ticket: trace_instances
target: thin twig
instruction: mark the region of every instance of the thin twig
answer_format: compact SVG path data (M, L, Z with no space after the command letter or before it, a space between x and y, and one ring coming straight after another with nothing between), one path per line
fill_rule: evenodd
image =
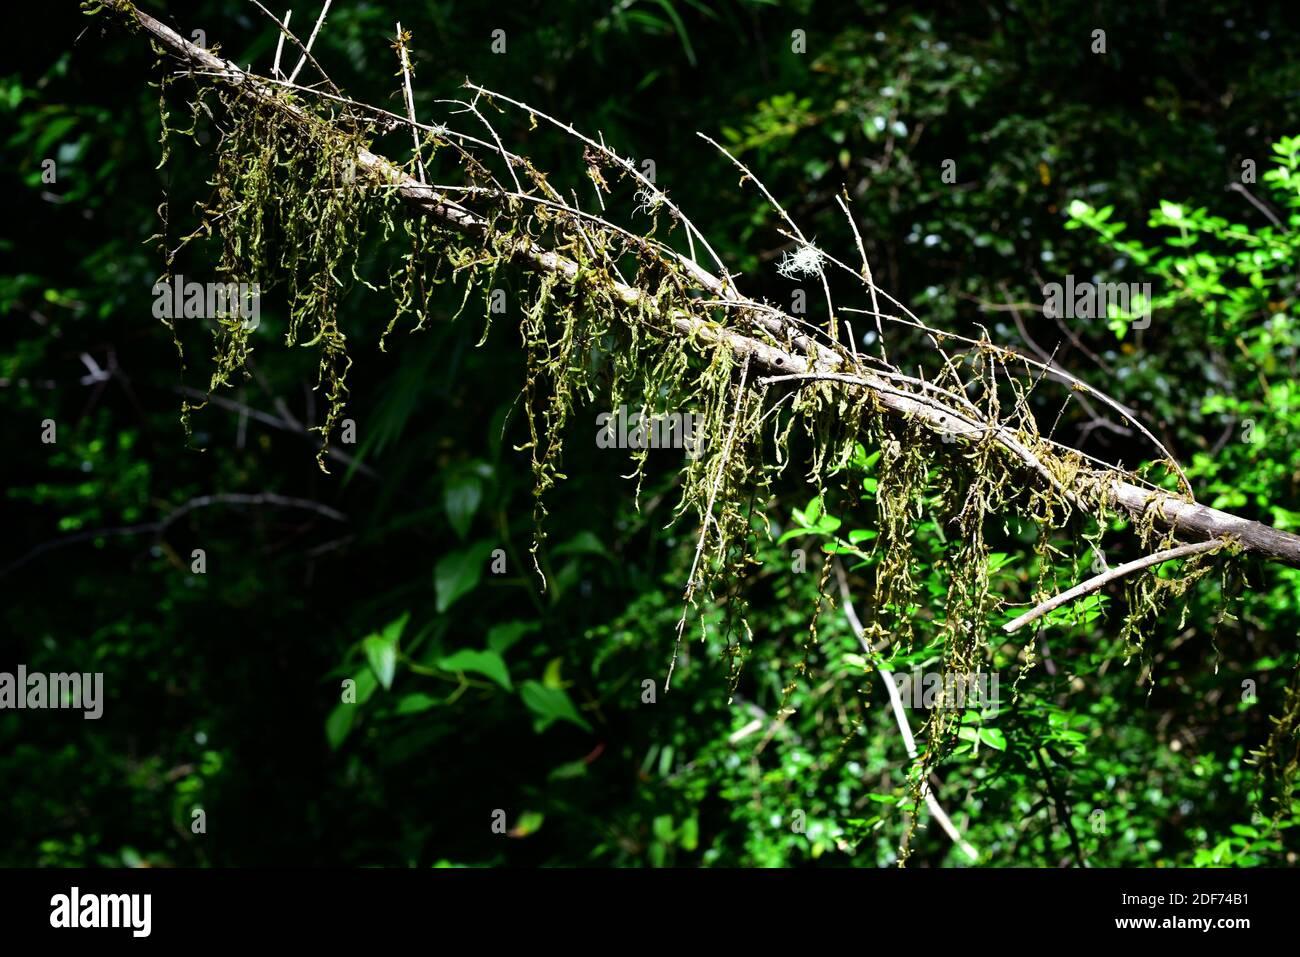
M665 192L659 189L633 164L610 149L601 142L594 140L580 132L570 124L565 123L525 103L467 81L465 86L492 99L499 99L546 121L600 152L627 172L644 187L653 191L660 201L674 213L686 229L688 237L698 238L725 278L717 283L719 295L735 299L736 294L722 261L702 233L676 204L671 201Z
M1164 550L1107 570L1042 603L1003 626L1003 630L1009 634L1062 606L1099 589L1111 582L1134 572L1175 559L1216 550L1228 544L1220 538L1207 541L1187 544Z
M198 496L187 501L159 520L135 525L87 530L42 543L29 550L26 554L0 569L1 578L46 552L99 538L132 536L151 533L159 538L183 516L198 509L221 505L244 506L268 506L308 510L335 521L344 522L348 520L344 513L316 501L267 492L254 494L240 493L226 493Z
M281 60L285 35L283 30L278 34L276 50L272 70L272 75L276 77L283 77L280 64ZM286 13L283 24L286 31L292 15L291 8Z
M843 211L852 229L862 261L863 278L870 292L882 361L888 362L885 340L881 323L876 287L862 238L856 222L849 209L842 195L837 195L836 200Z
M409 35L403 33L400 20L396 24L396 47L399 54L404 82L405 94L408 116L412 125L411 129L414 146L414 151L420 183L426 183L427 179L422 157L422 152L419 134L416 125L416 118L411 81L412 73L407 46Z
M918 756L915 740L892 674L865 636L864 629L855 611L842 563L837 557L834 562L844 614L866 655L881 676L889 695L892 711L910 760L915 761ZM974 862L979 861L979 851L962 836L937 800L927 782L923 782L921 786L927 808L940 826L954 843Z
M289 78L290 82L294 82L309 58L317 70L321 69L311 54L311 50L328 13L332 0L325 0L323 6L306 44L303 48L303 53Z
M305 46L294 33L287 27L287 19L283 23L277 18L258 0L250 0L258 9L280 29L282 38L286 37L302 51L302 56L297 67L286 82L293 83L296 79L297 75L303 64L304 59L308 60L320 74L323 80L335 94L341 96L341 91L310 52L310 42ZM229 70L233 70L241 76L246 75L252 75L238 69L236 65L228 61L224 65ZM321 23L318 19L317 26L317 31ZM329 2L324 5L328 10ZM311 40L315 38L314 30Z

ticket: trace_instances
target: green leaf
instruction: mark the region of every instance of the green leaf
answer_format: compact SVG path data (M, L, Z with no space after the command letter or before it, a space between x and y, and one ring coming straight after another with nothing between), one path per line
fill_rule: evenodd
M668 0L656 0L672 22L674 28L681 42L687 60L692 67L696 66L697 60L684 23L676 10Z
M391 687L396 669L398 643L410 616L406 613L386 626L381 633L368 636L362 642L363 650L374 674L386 691Z
M1007 747L1007 742L1003 732L995 728L979 728L979 738L981 742L990 747L1000 751L1006 751Z
M384 641L388 641L396 645L400 639L410 618L410 613L407 612L385 626L380 634Z
M472 672L486 676L507 690L513 690L507 666L502 658L496 651L488 650L479 651L466 649L455 653L438 661L435 667L455 673Z
M364 668L351 677L355 683L355 700L357 705L364 704L371 698L379 686L375 674L368 668Z
M551 574L549 581L552 603L557 603L567 591L581 579L582 571L579 559L569 559L558 571Z
M537 630L539 626L537 622L527 622L515 620L497 625L491 628L487 634L486 643L489 649L502 655L526 635Z
M1094 593L1054 610L1042 619L1044 626L1053 625L1072 625L1078 623L1089 624L1099 618L1109 597Z
M660 841L666 844L672 844L675 834L673 826L673 819L671 815L659 815L654 818L652 824L652 829L655 837Z
M994 552L988 556L988 571L990 575L994 574L1015 561L1014 557L1006 553Z
M665 745L660 753L658 765L658 772L660 777L667 777L671 774L675 752L672 745Z
M556 556L571 554L590 554L602 556L607 555L607 550L598 537L590 531L584 530L551 551Z
M467 534L483 497L482 482L478 476L469 472L455 473L447 479L444 488L444 504L448 518L458 537L463 540Z
M436 609L440 614L445 612L460 598L474 589L481 579L486 560L493 547L491 542L482 541L463 549L446 554L435 566Z
M408 715L420 713L441 705L442 700L421 692L404 695L399 701L396 710L399 715Z
M534 727L539 734L556 721L568 721L590 732L591 726L578 712L569 696L564 690L557 688L549 688L539 682L530 680L523 683L520 688L521 701L535 714Z
M816 531L826 535L832 534L841 526L842 522L839 518L826 514L823 514L819 517L816 528Z
M683 849L687 851L694 851L698 847L699 827L698 816L692 816L683 822L680 832L680 844Z
M395 643L387 641L379 635L370 635L363 640L363 649L374 675L385 690L390 689L395 675L397 656L397 648Z
M525 811L520 816L515 826L510 832L510 836L518 838L525 837L539 830L544 822L544 813L532 811Z
M542 684L549 688L561 688L566 687L562 677L562 671L564 660L562 656L557 656L548 662L543 675Z
M553 769L548 775L548 780L568 780L587 776L587 761L580 759L561 765Z
M328 743L332 750L336 750L343 744L350 732L354 722L359 704L341 703L332 710L325 723L325 730Z

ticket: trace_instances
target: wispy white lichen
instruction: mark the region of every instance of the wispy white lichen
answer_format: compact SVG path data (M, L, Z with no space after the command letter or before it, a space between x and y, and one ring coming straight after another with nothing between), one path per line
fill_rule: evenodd
M795 251L787 252L778 266L778 274L786 278L792 279L804 276L820 276L823 270L824 254L813 245L804 245Z
M654 215L662 208L667 198L665 194L650 186L644 186L634 194L637 201L635 212L643 213L647 215Z

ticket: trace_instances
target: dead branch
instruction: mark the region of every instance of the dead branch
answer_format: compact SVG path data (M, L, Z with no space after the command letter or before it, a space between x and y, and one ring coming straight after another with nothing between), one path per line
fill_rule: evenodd
M799 330L807 324L766 304L740 297L724 268L722 279L693 264L690 274L706 288L750 315L767 317L761 327L778 334L776 345L678 308L668 314L673 331L700 342L727 346L737 358L771 377L800 376L811 382L832 380L861 389L882 410L921 423L934 432L970 440L992 440L1050 484L1061 482L1003 423L976 419L955 407L961 403L955 395L950 404L890 384L884 376L863 364L867 359ZM1245 552L1300 568L1300 536L1193 502L1189 496L1135 484L1135 476L1117 467L1082 470L1062 492L1073 504L1082 505L1089 491L1101 488L1106 502L1139 517L1149 515L1180 538L1195 541L1230 539ZM249 73L188 40L125 0L119 0L112 8L147 32L165 49L223 81L305 123L308 118L301 108L274 92L276 83ZM398 164L363 148L356 155L357 165L414 210L470 237L488 237L492 228L489 221L407 174ZM532 271L555 275L572 284L579 276L578 263L523 236L499 239L513 261ZM622 304L634 307L649 299L647 291L611 278L607 290ZM472 90L514 104L550 121L617 160L607 148L525 105L474 86ZM718 260L700 232L690 225L689 232ZM832 263L863 280L862 272L832 259ZM1072 376L1074 387L1102 397ZM918 324L941 339L954 335ZM785 346L802 335L803 350ZM620 160L635 177L640 175L632 165ZM796 239L803 236L793 223Z

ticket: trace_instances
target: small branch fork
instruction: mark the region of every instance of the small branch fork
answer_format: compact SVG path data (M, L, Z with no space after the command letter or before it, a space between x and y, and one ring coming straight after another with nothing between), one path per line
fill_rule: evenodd
M481 99L505 103L561 129L634 179L643 191L684 225L693 255L681 257L653 239L637 238L643 247L664 256L714 297L709 302L741 321L734 325L702 317L699 303L667 310L667 331L705 345L729 347L738 361L749 362L750 381L760 387L783 378L804 389L827 381L858 389L881 411L917 422L939 435L995 443L1079 509L1100 499L1137 517L1148 516L1186 541L1231 540L1246 553L1300 567L1300 537L1196 503L1185 475L1165 449L1112 398L1066 373L1072 393L1079 391L1120 413L1154 444L1182 485L1180 494L1159 488L1117 465L1107 464L1047 438L1028 446L1014 424L996 420L974 408L949 356L938 349L947 367L943 383L907 376L882 358L869 357L839 343L839 323L823 263L849 274L871 295L872 309L843 309L922 330L938 345L950 340L967 342L972 352L1008 365L1013 362L1041 371L1033 387L1052 370L1059 379L1062 371L984 339L971 340L928 326L873 281L861 238L850 218L864 264L855 270L814 245L746 166L729 157L760 189L791 229L784 231L799 246L799 265L812 268L827 294L830 321L824 329L742 294L705 236L634 164L600 142L522 102L468 83L476 103L458 102L492 130L475 104ZM528 162L506 151L493 130L490 142L416 121L410 95L405 116L356 103L341 94L309 52L330 5L326 2L305 45L256 0L252 0L303 53L288 81L257 76L187 40L126 0L112 6L198 72L206 72L303 123L309 119L302 106L274 91L289 88L305 96L320 97L442 137L457 149L480 148L505 162L510 177ZM417 212L463 234L484 239L495 232L492 220L370 150L359 149L357 167ZM521 234L508 238L498 233L495 238L519 266L572 283L580 277L578 262ZM1035 452L1035 447L1073 456L1096 467L1080 469L1067 484ZM649 292L622 280L612 267L606 289L615 300L634 309L648 300ZM294 81L305 60L318 70L329 90L298 86ZM568 209L599 230L604 219L580 213L542 180L547 202ZM698 243L718 271L716 275L698 264L693 252ZM518 188L512 193L497 185L501 196L541 200ZM575 228L590 243L588 230Z
M332 0L325 0L317 20L306 44L302 49L302 55L288 79L290 83L294 82L309 58L313 65L325 76L324 71L319 67L311 53L311 49L328 13Z

